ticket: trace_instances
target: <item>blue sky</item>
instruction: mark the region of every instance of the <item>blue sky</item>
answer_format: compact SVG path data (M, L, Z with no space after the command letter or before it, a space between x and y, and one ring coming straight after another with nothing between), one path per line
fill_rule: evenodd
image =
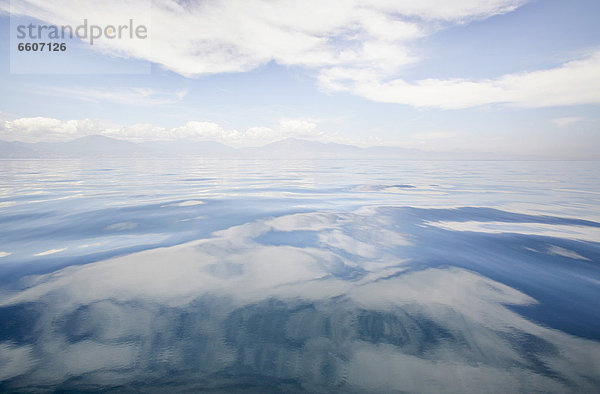
M0 139L32 142L68 140L92 133L135 141L173 139L215 140L234 146L259 145L287 137L367 145L395 145L433 150L487 151L575 158L597 157L600 150L600 37L600 1L508 0L328 2L264 1L187 2L138 0L127 3L82 1L66 8L61 0L30 0L13 2L11 15L8 2L1 2L0 45L5 57L1 67ZM105 40L93 45L68 39L69 50L64 53L16 53L10 42L16 46L15 25L19 23L78 24L85 18L102 26L133 18L148 24L150 35L148 41Z

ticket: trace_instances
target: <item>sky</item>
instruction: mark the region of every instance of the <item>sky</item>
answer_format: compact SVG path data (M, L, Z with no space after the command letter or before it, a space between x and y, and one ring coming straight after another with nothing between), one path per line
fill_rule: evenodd
M0 48L4 60L0 66L0 139L8 141L66 141L86 135L99 134L132 141L165 140L213 140L235 147L260 145L290 137L363 146L388 145L435 151L495 152L572 159L600 158L600 24L596 23L600 8L598 0L486 0L260 1L133 0L129 1L0 0ZM126 24L131 21L148 29L146 37L99 38L91 45L88 39L18 38L18 26L95 24L101 28ZM18 52L18 43L66 42L66 52Z

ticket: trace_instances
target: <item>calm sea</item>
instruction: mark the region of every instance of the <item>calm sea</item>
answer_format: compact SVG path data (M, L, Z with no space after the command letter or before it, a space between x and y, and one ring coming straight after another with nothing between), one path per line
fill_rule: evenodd
M0 391L87 391L344 392L594 392L600 388L600 163L596 162L325 160L259 160L135 159L83 160L0 160Z

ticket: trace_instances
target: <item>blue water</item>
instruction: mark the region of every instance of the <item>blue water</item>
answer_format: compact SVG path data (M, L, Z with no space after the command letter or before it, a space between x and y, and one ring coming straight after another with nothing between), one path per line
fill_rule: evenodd
M308 392L508 392L512 391L591 392L600 388L600 162L430 162L379 160L295 160L101 159L95 160L2 160L0 168L0 391L54 390Z

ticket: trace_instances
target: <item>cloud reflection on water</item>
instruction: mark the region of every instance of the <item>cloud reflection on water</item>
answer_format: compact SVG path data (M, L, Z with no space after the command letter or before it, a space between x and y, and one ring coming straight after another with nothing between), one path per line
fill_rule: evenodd
M515 312L511 306L535 306L539 301L520 291L467 269L449 266L426 267L415 265L413 247L424 241L418 233L404 234L397 216L389 209L366 208L350 213L302 213L251 222L216 232L212 237L172 247L149 250L78 267L68 267L49 274L25 278L21 290L3 294L0 309L6 320L14 323L17 331L0 330L1 389L56 385L60 388L142 387L146 384L170 389L224 389L336 391L418 391L475 392L542 391L550 392L591 391L600 384L600 343L540 325Z
M568 239L596 242L600 241L600 227L591 226L573 225L550 223L519 223L488 221L484 222L470 221L450 222L452 221L441 221L437 222L428 222L425 224L454 231L469 231L481 233L511 233L533 235L538 235Z

